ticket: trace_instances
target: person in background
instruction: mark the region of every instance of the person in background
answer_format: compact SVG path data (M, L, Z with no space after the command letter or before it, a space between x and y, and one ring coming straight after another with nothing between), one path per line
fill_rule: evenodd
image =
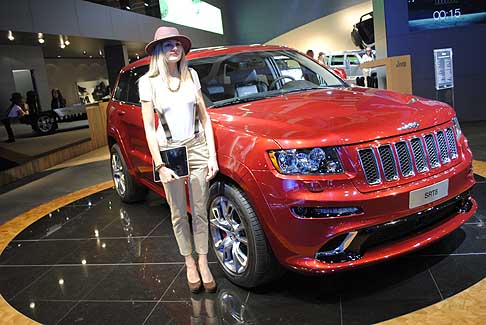
M306 55L312 58L314 58L314 54L313 50L309 49L308 51L307 49Z
M11 100L10 98L11 103L1 120L4 125L8 135L8 139L4 142L9 143L15 142L15 137L11 125L11 120L13 119L27 114L23 107L24 107L23 100L21 94L16 92L11 95Z
M327 59L324 52L319 52L317 59L320 62L325 65L327 65L326 59L327 61Z
M39 106L38 104L36 92L32 90L31 90L26 93L26 111L30 113L28 114L36 114L40 112Z
M376 88L377 86L375 87L375 81L376 77L372 79L372 74L375 70L371 68L362 68L363 74L365 78L367 88L368 87L372 87ZM360 62L362 65L362 63L374 61L374 55L373 55L371 47L367 47L365 51L365 53L361 58Z
M51 109L55 109L59 108L66 107L66 101L63 97L59 89L55 88L51 91L52 98L51 103Z

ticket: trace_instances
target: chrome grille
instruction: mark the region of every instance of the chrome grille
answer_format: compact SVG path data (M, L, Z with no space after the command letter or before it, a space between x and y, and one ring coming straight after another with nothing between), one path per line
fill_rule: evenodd
M378 150L385 178L388 181L397 180L398 178L398 174L396 165L392 149L390 145L379 146Z
M376 158L374 153L371 148L367 148L359 151L360 162L361 162L367 183L372 185L377 184L381 182L380 174L377 167Z
M441 130L436 133L438 144L441 160L442 164L446 164L450 162L450 160L447 145L444 133L442 130Z
M427 164L423 146L422 142L420 138L414 138L410 140L413 155L415 159L415 166L418 172L421 173L425 172L429 170Z
M431 168L436 168L440 166L440 163L439 163L437 150L435 142L434 137L432 134L428 134L424 136L424 138L425 142L427 151L429 156L429 161Z
M371 147L359 149L358 154L367 184L373 185L381 183L383 179L387 181L392 181L397 180L401 177L409 177L415 175L415 173L423 173L429 171L429 167L436 168L448 163L452 160L458 158L458 152L454 130L450 127L444 130L438 130L434 133L430 133L426 134L421 137L416 136L411 138L398 141L394 143L384 144L376 148ZM382 170L378 166L378 159L381 164Z
M447 140L449 148L451 159L456 159L458 156L455 138L453 130L451 128L447 128L446 131Z
M398 155L398 159L402 175L402 176L407 177L414 175L413 168L410 153L406 142L405 141L401 141L394 144Z

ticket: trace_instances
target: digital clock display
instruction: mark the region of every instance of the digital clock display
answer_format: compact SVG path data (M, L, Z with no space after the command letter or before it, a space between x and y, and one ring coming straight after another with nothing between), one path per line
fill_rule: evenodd
M408 0L409 27L410 31L442 28L446 28L476 24L486 23L486 0Z

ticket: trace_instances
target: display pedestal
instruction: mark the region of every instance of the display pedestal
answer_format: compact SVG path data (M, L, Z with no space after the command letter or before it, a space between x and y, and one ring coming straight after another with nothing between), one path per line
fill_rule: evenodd
M374 61L362 63L360 66L362 68L368 68L385 67L386 71L386 82L387 86L386 89L403 93L412 94L411 60L409 55L405 55L403 56L398 56L380 59Z
M91 138L91 142L94 149L107 145L107 108L108 102L100 102L98 104L86 107L86 111L89 123L90 134Z

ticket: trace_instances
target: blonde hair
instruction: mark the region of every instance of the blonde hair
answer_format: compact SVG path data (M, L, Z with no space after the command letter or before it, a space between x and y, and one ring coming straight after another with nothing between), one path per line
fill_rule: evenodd
M162 49L162 42L159 42L154 48L151 56L149 68L148 72L146 74L147 77L152 78L156 77L160 75L166 84L169 76L168 63ZM181 82L184 82L191 79L186 57L184 51L182 51L181 58L177 63L177 66L180 74Z

